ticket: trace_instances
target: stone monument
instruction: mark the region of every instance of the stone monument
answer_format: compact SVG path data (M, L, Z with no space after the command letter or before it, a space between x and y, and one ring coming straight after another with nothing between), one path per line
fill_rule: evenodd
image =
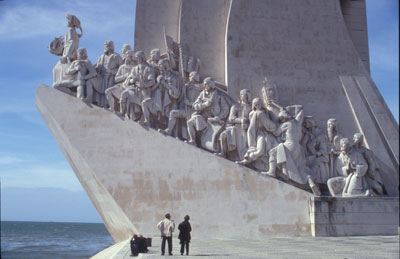
M67 15L68 31L64 40L57 38L51 44L50 52L62 56L55 68L54 89L41 85L37 92L37 106L63 152L116 242L128 239L134 233L157 234L156 223L167 211L178 217L189 213L197 236L230 237L256 237L266 235L297 236L301 235L330 236L384 234L396 234L398 230L399 198L399 135L398 126L370 77L364 0L351 1L289 0L272 1L247 0L137 0L134 53L126 43L120 57L111 40L104 42L104 53L94 66L87 58L86 50L79 47L78 27L82 31L78 17Z

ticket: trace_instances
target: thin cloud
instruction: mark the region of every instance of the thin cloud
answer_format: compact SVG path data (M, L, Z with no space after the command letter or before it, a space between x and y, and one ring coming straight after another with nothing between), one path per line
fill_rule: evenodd
M0 154L0 166L5 165L12 165L24 163L29 161L30 160L26 160L19 157L11 156L1 156Z

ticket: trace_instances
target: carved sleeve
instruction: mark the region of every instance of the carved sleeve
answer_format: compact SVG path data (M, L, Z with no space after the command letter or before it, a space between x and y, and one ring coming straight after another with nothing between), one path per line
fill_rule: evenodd
M141 82L141 87L144 88L149 88L153 86L156 82L154 69L150 67L146 67L145 71L144 72L145 76L143 82Z
M124 66L120 66L118 69L117 73L116 73L114 81L116 82L114 83L119 83L125 80L126 77L124 73L123 74L124 68Z
M97 76L97 73L92 64L88 59L86 62L86 64L88 69L88 73L85 77L85 80L88 80L89 79Z
M263 115L264 116L260 116L261 121L263 128L269 132L273 132L277 130L277 125L271 120L270 119L266 113L262 113Z
M241 118L239 118L239 113L238 115L239 110L236 104L234 106L233 104L230 110L228 122L232 124L240 124L241 122Z
M73 61L69 67L68 68L66 72L67 75L71 75L75 74L78 70L76 67L77 61Z

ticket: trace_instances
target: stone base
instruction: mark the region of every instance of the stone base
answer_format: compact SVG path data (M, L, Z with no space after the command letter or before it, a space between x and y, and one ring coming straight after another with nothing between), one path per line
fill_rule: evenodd
M397 235L399 223L399 198L373 197L375 198L343 198L321 197L311 197L309 205L312 236L353 236L376 235Z

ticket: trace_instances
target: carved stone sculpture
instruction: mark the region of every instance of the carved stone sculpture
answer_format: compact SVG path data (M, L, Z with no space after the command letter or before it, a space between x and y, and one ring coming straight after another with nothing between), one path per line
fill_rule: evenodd
M83 33L79 19L75 15L67 14L66 16L68 29L65 34L64 38L60 37L57 38L50 44L49 51L53 54L60 56L62 56L60 60L56 65L53 70L53 85L72 78L66 74L69 67L72 61L77 59L77 51L79 47L79 39L82 37ZM76 29L80 29L80 34L77 33Z
M354 197L361 196L369 196L371 195L366 177L366 174L368 169L368 165L362 154L355 149L351 149L350 141L346 138L342 138L340 141L340 147L341 151L338 157L335 162L335 169L338 176L328 180L328 187L330 192L332 196Z
M195 111L187 122L189 137L188 143L192 144L196 144L196 137L200 137L202 146L212 151L217 151L216 143L218 139L218 135L221 131L229 112L230 105L225 97L215 86L215 81L210 77L204 78L204 89L193 104L193 108Z
M157 83L154 90L153 90L150 98L146 98L142 103L142 107L144 119L144 124L149 127L150 123L150 116L152 115L156 116L159 121L162 117L166 117L166 122L168 119L170 111L177 108L177 101L180 96L181 91L177 78L175 74L171 69L170 64L168 59L163 59L158 62L159 74L157 78Z
M131 46L128 44L123 44L122 47L121 54L123 63L125 63L126 58L130 55L130 57L134 62L133 58L134 58L133 53L130 53L132 50ZM135 62L132 64L135 65L136 65Z
M381 195L386 194L386 191L382 180L380 175L379 170L375 161L375 157L372 151L364 146L364 138L363 134L359 133L355 133L353 139L353 143L352 148L353 150L362 154L368 165L368 169L366 175L366 179L369 186L372 192L377 195Z
M122 59L119 54L114 52L114 44L112 40L107 40L104 44L104 54L100 56L95 67L102 80L101 88L99 92L100 95L96 97L99 106L103 107L107 106L105 95L105 90L114 85L115 83L114 79L119 67L123 63Z
M126 90L125 85L124 83L126 79L131 72L131 71L134 66L134 55L133 51L129 50L122 56L126 56L122 59L124 59L124 64L123 64L119 67L114 80L116 84L116 85L113 86L105 90L105 94L109 105L109 110L114 111L119 110L120 106L119 102L121 98L121 95L124 90Z
M312 116L305 116L303 124L303 136L300 143L302 145L303 151L306 156L306 164L315 174L315 182L320 183L326 184L327 180L332 177L329 170L329 160L328 141L327 137L316 125L315 121Z
M330 153L329 157L330 163L330 175L333 176L337 176L335 175L336 169L335 171L334 164L336 159L339 154L341 149L340 146L340 140L343 136L342 134L338 132L337 125L337 120L334 118L329 118L327 122L327 131L328 145L328 149Z
M183 96L182 100L180 104L180 109L172 110L169 115L168 127L164 130L162 132L168 135L172 135L174 130L177 126L178 119L182 119L185 121L184 128L182 126L182 132L183 138L187 138L186 120L190 118L194 111L192 107L193 103L195 102L199 95L202 90L202 85L200 82L199 74L195 71L192 71L189 75L189 81L185 85L183 91Z
M83 34L79 19L74 15L68 14L66 15L67 21L67 25L68 29L65 35L64 42L63 58L66 59L64 62L72 62L72 61L77 59L77 52L79 45L79 38L81 38ZM79 35L76 31L76 28L80 29L81 33Z
M254 98L252 102L252 110L249 114L249 127L247 131L247 137L248 149L245 154L243 159L237 163L247 165L253 162L253 167L261 171L266 171L268 167L268 153L270 149L274 147L278 144L276 138L272 134L276 129L276 123L270 119L268 111L263 108L261 98Z
M87 58L87 53L85 48L79 48L77 56L77 60L73 61L66 72L66 74L71 76L71 79L62 81L54 84L54 88L69 94L74 95L76 92L76 97L87 102L92 103L93 99L93 93L94 89L98 88L99 84L97 77L96 79L97 74L91 62Z
M236 151L236 154L233 154L233 160L241 160L243 159L248 147L247 140L247 132L249 125L249 114L251 111L251 107L249 99L250 92L247 88L240 91L240 98L239 103L232 105L228 119L227 126L225 130L221 134L219 139L220 143L221 152L218 154L226 158L229 152Z
M271 105L272 103L279 104L279 98L276 84L273 83L265 77L264 81L262 83L262 90L261 88L263 101L265 106L269 112L270 117L274 122L278 122L279 121L278 116L280 110L279 109L276 105Z
M158 63L160 59L160 50L158 49L152 49L150 53L150 57L147 61L148 64L153 67L153 68L156 72L157 77L158 75Z
M270 176L276 176L276 169L280 168L284 177L297 184L304 186L308 184L315 195L320 195L320 191L313 181L312 172L306 165L306 161L304 155L300 142L302 135L302 127L304 116L303 106L299 105L292 106L295 110L295 117L293 118L286 109L282 109L279 115L279 119L283 122L274 133L277 136L284 134L284 142L273 148L269 153L269 169L266 174Z
M122 114L131 113L131 119L138 120L142 112L142 102L147 99L151 97L152 89L156 84L155 72L152 66L147 63L145 57L144 52L139 51L135 53L135 57L137 64L132 70L130 74L126 80L124 84L126 89L122 92L120 102L120 110ZM145 122L146 124L149 122Z

